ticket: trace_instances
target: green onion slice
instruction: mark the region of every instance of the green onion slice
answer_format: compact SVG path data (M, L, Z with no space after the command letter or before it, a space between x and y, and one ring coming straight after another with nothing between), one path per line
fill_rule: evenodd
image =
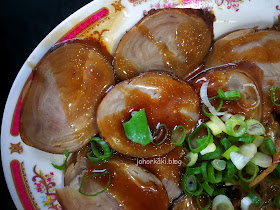
M204 181L208 181L207 168L208 163L205 161L206 162L202 162L201 167L201 171Z
M277 90L280 91L280 87L275 86L277 87L272 88L270 92L270 96L272 103L276 106L280 106L280 104L275 102L274 96L274 92Z
M214 191L214 189L209 185L207 181L205 181L201 184L203 188L208 194L208 195L212 196Z
M224 100L237 100L241 99L241 96L240 91L236 90L228 91L225 92L221 89L219 89L218 92L219 97Z
M88 196L96 196L104 192L109 188L111 181L111 176L110 172L106 171L102 172L104 173L94 173L86 176L82 179L81 184L79 188L79 192L83 195ZM101 177L107 175L108 173L109 177L106 187L102 190L94 194L89 194L82 192L82 187L86 179L92 177Z
M231 136L238 137L242 136L246 131L247 130L247 126L245 122L244 121L240 119L235 117L232 117L226 121L225 124L227 134ZM239 127L240 128L235 129L238 125Z
M211 163L214 168L219 171L223 171L226 167L226 161L217 159L214 159Z
M186 175L190 175L201 174L201 167L200 166L198 167L194 167L190 168L192 167L187 167L186 170Z
M161 123L157 125L153 133L153 139L151 143L153 143L155 145L160 145L165 141L168 136L168 130L167 126L163 123ZM158 143L154 142L155 138L157 133L162 126L165 130L165 135L163 139Z
M275 168L273 172L273 176L277 179L280 179L280 164L279 162L276 168Z
M209 98L209 102L212 100L219 98L219 101L220 99L220 102L219 106L216 111L219 112L221 109L223 105L223 99L220 98L218 97L220 96L213 96L215 97ZM204 114L208 117L214 116L213 115L213 114L206 111L205 106L205 104L202 105L202 110Z
M260 204L260 200L256 195L251 192L248 194L248 196L258 207Z
M240 149L236 146L234 145L232 146L227 150L224 152L222 156L226 158L228 161L230 158L230 153L233 152L238 152Z
M219 209L226 210L234 210L234 208L231 201L230 200L226 195L218 195L213 199L212 204L212 209L215 210L221 210Z
M112 157L112 153L113 154L111 150L104 140L98 137L93 137L90 141L92 151L91 151L88 153L87 154L88 159L92 162L96 162L100 163L110 159ZM103 152L103 154L102 155L101 151L97 148L96 143L100 145Z
M198 179L193 175L184 175L182 179L182 186L183 190L186 194L191 195L197 196L201 194L203 190L203 189Z
M184 126L180 125L178 127L177 125L173 131L172 130L171 140L170 138L171 143L175 145L180 146L182 145L186 137L186 130ZM179 142L178 140L179 138Z
M213 140L213 138L211 134L211 132L208 126L204 123L202 123L196 128L195 129L188 137L188 145L191 151L195 153L197 153L201 151L207 147L211 140ZM199 138L197 139L193 139L196 134L203 128L201 127L205 127L207 129L207 133L208 133L206 137ZM192 141L195 140L197 144L197 148L193 148L192 145Z
M144 108L140 110L132 112L132 116L130 120L124 123L123 124L124 130L127 138L131 140L133 142L138 143L144 146L152 142L153 138L151 134L147 120L146 113L145 115L145 110Z
M264 139L263 143L265 146L265 147L269 153L270 154L272 155L273 154L277 153L274 142L273 141L271 138L267 138L265 139Z
M68 158L70 154L68 150L65 149L64 152L65 160L63 164L62 165L58 165L51 163L53 166L55 168L59 170L63 170L62 171L66 169L67 163Z
M247 126L246 134L247 132L249 135L258 136L256 135L261 135L265 134L265 129L263 125L258 121L254 119L249 119L245 121L245 122Z
M191 167L192 166L197 162L198 158L198 153L189 152L186 156L186 157L188 160L189 161L186 166Z
M254 141L254 137L253 136L243 135L239 137L237 137L229 136L228 139L229 141L234 142L242 142L246 144L252 143Z
M226 137L222 137L220 140L220 141L226 151L227 150L231 147L231 144Z
M208 210L210 208L211 204L211 200L209 196L210 195L208 195L205 193L201 193L201 195L197 196L196 197L196 202L198 206L201 210ZM200 200L200 196L205 196L207 199L207 203L203 208L201 205Z
M252 176L249 178L245 178L243 175L243 170L239 170L238 173L239 177L243 182L248 183L252 182L256 177L257 176L259 171L259 167L253 163L251 162L250 162L246 165L245 169L246 173L247 173Z
M278 208L280 208L280 194L277 194L274 200L274 205Z
M215 151L213 152L208 153L200 156L202 160L209 160L217 158L221 156L221 151L220 147L217 146Z
M235 173L237 170L237 169L231 160L229 160L228 162L227 160L227 164L225 176L226 179L230 179L234 177Z
M216 175L215 176L215 171L214 167L210 164L208 164L207 168L208 174L208 178L210 183L215 184L221 182L223 177L222 178L222 174L223 176L222 171L217 171Z

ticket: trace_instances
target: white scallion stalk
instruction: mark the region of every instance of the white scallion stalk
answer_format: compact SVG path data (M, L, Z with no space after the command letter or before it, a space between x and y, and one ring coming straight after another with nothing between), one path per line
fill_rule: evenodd
M248 197L244 197L241 201L241 209L244 210L249 210L250 207L253 203L252 199Z
M252 162L258 166L259 166L263 168L267 168L272 165L272 157L269 155L265 154L261 152L257 152L251 160L251 162Z
M256 136L255 141L254 139L253 144L257 145L255 146L257 147L261 146L263 142L264 138L263 136Z
M209 145L204 149L201 151L200 152L201 155L204 155L208 153L213 152L216 150L216 145L213 143L209 143L211 144L207 144Z
M230 158L231 160L238 170L239 170L243 169L250 160L250 158L243 155L239 153L235 152L231 152L230 154Z
M215 116L210 117L210 121L209 121L206 123L209 128L210 128L212 132L215 136L221 133L226 131L225 125L223 121L218 117L214 115Z
M192 166L197 162L198 158L198 153L189 152L186 156L186 157L189 161L187 165L185 166L191 167Z
M226 210L234 210L233 204L232 203L228 197L224 195L218 195L213 199L212 204L212 210L221 210L219 209Z
M245 144L239 147L240 148L239 153L245 156L250 158L251 159L257 152L257 148L255 144L251 143L249 144Z
M235 114L237 115L233 115L233 117L240 119L244 121L245 120L245 116L240 114Z
M229 118L230 120L231 115L232 117L233 115L229 113L224 114L221 118L225 123Z
M255 85L251 83L252 84L243 84L243 88L247 87L251 87L255 90L257 97L257 102L254 104L255 105L249 108L246 109L254 109L259 106L260 102L260 96L256 86Z
M209 85L209 80L205 82L204 82L201 87L200 92L200 96L202 100L205 105L206 106L207 106L210 112L214 115L220 116L225 114L225 112L217 112L217 110L212 105L209 100L207 93L208 83Z

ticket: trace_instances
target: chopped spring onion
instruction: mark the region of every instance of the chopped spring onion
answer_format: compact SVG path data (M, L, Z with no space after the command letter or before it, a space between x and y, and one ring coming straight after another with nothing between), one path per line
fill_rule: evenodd
M248 197L244 197L241 201L241 210L249 210L251 205L253 204L253 203L252 199Z
M234 175L237 170L237 169L231 160L227 161L227 164L225 178L228 179L232 179L230 178L234 177Z
M232 146L224 152L222 156L225 157L228 161L230 158L230 154L233 152L239 152L240 149L236 146L234 145Z
M280 194L277 194L274 200L274 205L278 208L280 208Z
M254 109L259 106L259 105L261 101L260 98L261 100L259 93L259 92L255 84L250 83L248 84L243 84L243 88L248 87L252 87L254 90L256 94L257 98L257 102L255 103L254 104L252 107L246 109Z
M189 152L186 156L186 157L189 161L187 165L185 166L191 167L192 166L197 162L198 158L198 153Z
M258 147L263 143L264 137L262 136L256 136L254 141L253 142L256 146L257 147Z
M271 156L260 152L257 152L251 160L251 162L252 162L258 166L262 167L263 168L269 168L267 167L271 166L272 162L272 160Z
M104 173L94 173L86 176L82 179L81 184L79 188L79 192L83 195L88 196L96 196L104 192L109 188L111 181L111 173L107 171L102 172ZM108 173L109 177L106 187L102 190L94 194L87 194L83 192L82 191L82 187L86 179L92 177L101 177L107 175Z
M243 155L239 153L235 152L231 152L230 154L230 158L235 166L236 166L237 169L240 170L245 167L250 160L250 158Z
M253 163L252 162L248 162L248 164L247 164L245 169L247 173L248 170L252 176L249 178L248 179L243 176L243 170L239 170L238 173L239 177L243 182L248 183L252 182L256 177L258 174L259 170L258 166L257 166Z
M213 143L209 143L211 144L207 144L209 145L204 149L201 151L200 152L201 155L204 155L208 153L213 152L216 150L216 145Z
M235 137L239 137L243 135L246 131L247 127L245 122L242 120L235 117L231 117L230 119L225 122L226 132L229 135ZM234 128L239 127L236 129Z
M274 92L277 90L280 91L280 87L275 86L277 87L272 88L270 92L270 96L272 103L276 106L280 106L280 104L275 102L274 96Z
M226 137L222 137L220 140L220 142L223 146L225 150L228 150L231 146L231 144Z
M219 105L216 111L219 112L223 105L223 99L219 98L219 96L215 96L209 99L209 101L210 101L214 100L218 98L220 101ZM208 113L205 108L205 104L202 105L202 110L205 115L205 116L209 117L213 116L217 116L212 114L213 113Z
M229 136L228 139L229 141L236 142L242 142L246 144L252 143L254 141L254 137L253 136L243 135L239 137L237 137Z
M186 137L186 130L184 126L180 125L178 127L177 125L173 131L172 130L171 138L170 140L172 144L179 146L181 146L183 143Z
M53 166L55 168L59 170L63 170L62 171L66 169L67 164L67 160L70 154L68 150L65 149L64 152L65 159L63 164L62 165L58 165L51 163Z
M207 168L208 162L202 162L201 167L201 171L204 181L208 181Z
M226 161L217 159L213 159L215 160L211 161L211 163L214 168L219 171L223 171L226 167Z
M213 159L218 158L221 156L221 151L219 147L218 146L214 152L211 152L204 155L199 156L201 157L201 160L209 160Z
M93 137L90 141L92 151L91 151L88 153L87 154L88 159L92 162L104 162L112 157L112 152L108 145L107 145L105 141L98 137ZM103 151L104 154L102 154L100 150L97 148L96 143L98 143L101 147Z
M272 154L270 155L277 153L274 142L271 138L267 138L265 139L264 139L263 143L264 143L266 150L270 153L268 154Z
M153 139L151 143L153 143L155 145L160 145L165 141L168 136L168 130L167 126L163 123L159 123L156 127L153 133ZM162 126L165 130L165 135L163 139L159 142L157 143L153 141L156 139L156 135L160 129Z
M183 190L186 194L191 195L197 196L201 194L203 190L203 189L198 179L193 175L184 175L182 179L182 186Z
M221 117L222 121L226 122L226 121L232 117L233 115L229 113L227 113L222 116Z
M208 96L207 95L207 90L209 82L209 80L205 82L204 82L201 87L200 92L200 96L202 100L203 104L205 104L205 106L207 106L212 115L216 115L218 116L223 115L226 113L224 112L220 112L215 109L215 107L213 107L209 100Z
M219 209L226 210L234 210L233 204L231 202L229 198L225 195L218 195L213 199L212 204L212 209L215 210L221 210Z
M254 175L255 173L258 174L259 170L258 166L251 162L250 162L246 165L245 169L246 173L250 175Z
M205 181L201 184L203 188L208 194L208 195L212 196L214 191L214 189L209 185L207 181Z
M190 175L201 174L202 173L200 165L199 167L192 167L194 168L188 167L186 169L186 175Z
M267 149L264 143L262 143L259 148L260 151L266 154L270 155L270 153Z
M280 163L278 163L277 167L273 170L273 174L276 179L280 179Z
M257 135L261 135L265 134L265 129L263 125L258 121L254 119L249 119L245 121L245 122L247 126L246 134L247 132L247 134L256 136Z
M207 147L211 140L213 140L213 138L211 134L211 132L208 126L204 123L202 123L196 128L195 129L188 137L188 143L189 147L192 152L197 153L201 151ZM193 139L194 137L202 128L203 127L205 127L207 129L207 133L208 133L206 137L202 137L198 139ZM192 143L193 140L197 143L197 146L196 148L193 148ZM198 145L197 141L198 142L200 143Z
M205 194L207 193L203 193L200 195L198 196L196 196L196 202L198 206L201 210L208 210L210 208L211 204L211 200L209 196L210 195ZM203 196L207 198L207 203L203 208L201 205L199 197L200 198L201 195Z
M217 171L217 172L215 176L215 171L213 166L211 165L213 164L208 164L207 169L208 174L208 178L209 182L213 184L221 182L223 177L222 178L222 174L223 176L222 171Z
M251 192L248 194L248 196L258 207L260 204L260 200L256 195Z
M147 119L145 112L145 110L144 108L137 111L132 112L132 116L130 120L124 123L123 124L124 130L127 138L136 143L138 143L144 146L152 142L153 138L148 124Z
M241 99L241 96L240 91L236 90L228 91L225 92L221 89L219 89L218 92L218 94L221 99L228 100L237 100Z
M211 118L210 116L210 121L206 122L207 126L211 129L213 135L215 136L221 133L226 131L225 125L222 120L218 117L216 116L212 116Z
M232 116L235 117L244 121L245 121L245 116L240 114L236 114Z
M246 144L242 145L239 147L240 149L239 153L247 157L251 158L256 154L257 150L257 148L255 144L251 143L250 144Z

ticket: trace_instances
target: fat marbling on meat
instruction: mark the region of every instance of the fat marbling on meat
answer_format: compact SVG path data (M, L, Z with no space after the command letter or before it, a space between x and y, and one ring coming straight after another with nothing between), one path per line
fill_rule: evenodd
M112 59L111 55L96 41L92 40L71 40L54 46L40 61L33 71L34 75L30 87L23 100L21 109L20 126L20 133L21 137L24 142L41 150L53 153L62 153L66 149L70 152L77 151L84 145L88 143L90 138L98 133L96 122L96 110L99 103L104 96L106 92L115 82L111 63Z
M125 34L119 43L114 58L114 66L117 76L122 80L130 78L144 72L151 70L162 70L174 73L181 78L185 77L191 72L201 65L211 46L213 35L212 31L213 17L214 16L207 11L190 9L177 9L172 8L154 11L150 11L148 15L146 16L130 30Z

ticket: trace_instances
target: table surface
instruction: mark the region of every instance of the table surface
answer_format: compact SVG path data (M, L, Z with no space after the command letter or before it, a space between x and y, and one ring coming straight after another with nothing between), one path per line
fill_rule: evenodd
M2 73L6 73L1 78L2 82L1 83L2 87L1 94L1 119L2 119L5 104L9 91L18 72L22 65L33 50L46 35L56 26L67 17L80 8L90 2L90 0L39 0L41 1L29 0L25 1L19 0L14 0L12 1L1 1L0 12L0 21L1 31L0 36L2 41L1 48ZM1 166L0 175L0 192L1 200L5 202L5 209L10 209L8 210L16 209L7 188L3 173L2 167Z

